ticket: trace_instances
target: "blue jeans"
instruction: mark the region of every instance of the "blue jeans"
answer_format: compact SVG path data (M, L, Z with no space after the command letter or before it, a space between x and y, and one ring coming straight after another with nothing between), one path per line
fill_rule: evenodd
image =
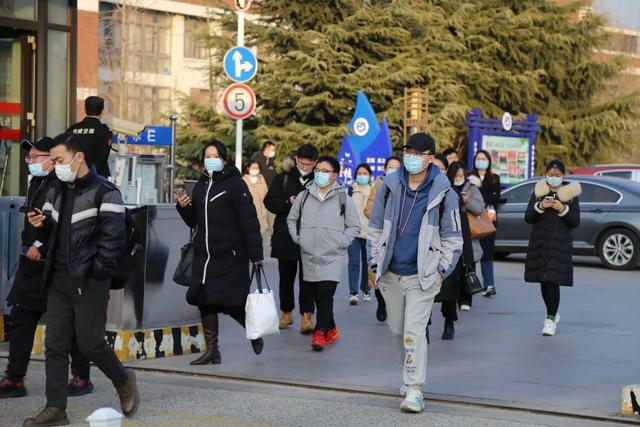
M366 239L356 238L348 248L348 269L350 294L354 295L358 293L358 279L360 282L360 288L363 293L370 293L369 289L367 269Z
M493 260L481 260L481 269L483 280L483 285L485 289L495 286L494 279L494 264Z

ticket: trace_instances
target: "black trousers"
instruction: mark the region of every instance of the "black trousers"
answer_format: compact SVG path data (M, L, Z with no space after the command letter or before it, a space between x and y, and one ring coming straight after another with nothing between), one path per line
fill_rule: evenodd
M541 291L545 304L547 311L547 316L555 316L558 311L560 300L560 286L558 285L546 282L542 282L541 285Z
M331 281L311 282L307 282L303 282L303 287L313 296L313 300L317 308L316 325L316 330L327 330L335 327L336 326L333 313L333 300L337 287L338 282Z
M299 298L300 314L307 312L314 313L314 304L313 295L308 292L307 288L303 286L303 277L302 262L299 260L292 260L278 259L279 277L280 275L279 286L280 307L282 312L292 312L295 308L295 301L294 288L296 276L298 274L299 289Z
M244 328L246 327L245 320L246 315L244 307L237 307L215 306L199 306L200 313L202 318L208 315L218 315L219 313L223 313L228 315L232 318Z
M66 389L68 373L69 355L72 339L75 333L80 351L90 360L111 380L116 388L126 384L128 377L127 371L105 340L105 326L107 318L107 308L109 297L109 280L100 281L91 279L83 291L79 293L77 285L73 283L65 268L57 268L49 284L46 327L45 350L46 389L47 407L66 408L67 402Z
M38 322L44 313L43 312L24 309L19 306L14 305L11 310L11 326L8 331L9 349L9 359L6 371L11 378L21 378L26 375L33 345L34 338ZM88 359L80 353L77 342L74 335L71 345L71 358L72 374L86 380L90 380L90 363Z
M457 305L456 301L446 301L441 303L441 311L442 315L446 320L451 321L458 321L457 309Z

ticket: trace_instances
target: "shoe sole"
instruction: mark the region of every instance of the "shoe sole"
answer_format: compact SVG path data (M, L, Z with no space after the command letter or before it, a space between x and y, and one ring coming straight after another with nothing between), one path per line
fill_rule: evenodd
M425 408L424 402L419 410L418 408L413 407L409 407L411 406L401 404L400 408L402 412L407 413L415 413L413 414L421 413Z
M90 394L94 392L94 388L92 384L91 386L87 387L82 391L75 391L71 392L67 391L67 397L78 397Z
M323 350L324 348L324 346L317 344L312 344L312 349L317 352L319 352Z
M135 399L135 403L132 409L132 410L127 413L123 414L128 418L133 417L137 411L139 407L140 401L140 396L139 391L137 385L137 381L135 371L134 371L130 369L128 371L131 376L132 374L132 377L133 381L132 381L134 392ZM123 413L125 412L123 408Z
M68 418L66 417L63 419L55 421L45 424L40 424L42 423L37 424L37 426L49 426L47 427L64 426L69 425L71 424ZM24 427L24 425L28 426L33 425L35 426L36 424L26 424L26 421L23 425Z
M0 399L9 398L19 398L28 396L26 391L21 391L19 392L14 392L6 394L0 395Z
M358 302L356 301L350 301L350 305L354 306L358 305Z

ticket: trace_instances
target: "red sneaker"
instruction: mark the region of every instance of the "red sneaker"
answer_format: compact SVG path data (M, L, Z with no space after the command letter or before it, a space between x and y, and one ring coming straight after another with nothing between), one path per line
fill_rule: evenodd
M334 342L340 339L340 334L337 328L333 327L334 328L329 329L326 335L326 344L329 344Z
M327 339L325 335L325 331L323 330L315 330L312 336L312 346L313 350L318 351L322 351L327 343Z

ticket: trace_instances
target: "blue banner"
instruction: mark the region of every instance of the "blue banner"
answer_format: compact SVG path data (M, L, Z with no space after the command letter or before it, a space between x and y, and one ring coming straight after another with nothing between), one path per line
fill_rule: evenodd
M126 136L124 143L132 145L141 145L164 146L172 146L171 137L171 127L151 126L147 126L136 136ZM117 144L120 143L117 134L113 134L113 144Z
M374 110L363 92L358 90L355 112L349 126L349 134L344 137L338 156L338 160L341 165L341 180L347 185L351 185L354 179L356 166L361 163L366 163L370 165L374 178L384 175L384 164L387 158L392 155L392 148L388 126L385 118L380 125L378 122Z

